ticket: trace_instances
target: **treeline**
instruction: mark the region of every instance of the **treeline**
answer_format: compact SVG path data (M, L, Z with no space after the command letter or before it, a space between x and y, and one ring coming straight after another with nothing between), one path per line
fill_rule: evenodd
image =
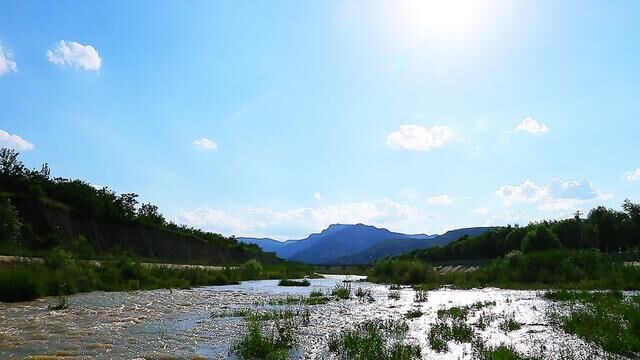
M478 236L472 237L465 236L447 245L413 251L397 257L401 259L418 259L430 263L466 260L492 259L504 256L514 251L521 251L525 253L555 249L598 249L602 252L623 252L640 250L640 204L625 200L620 211L600 206L590 211L586 219L581 219L577 213L573 219L532 223L523 227L517 225L497 228L492 229Z
M596 249L580 250L552 249L554 250L526 252L515 251L502 258L496 259L486 266L470 272L450 272L442 274L436 271L429 264L413 259L386 258L375 263L369 275L369 280L373 282L412 285L419 285L427 289L437 288L446 285L452 285L458 288L472 288L493 287L522 289L541 288L602 289L640 290L640 268L616 260Z
M17 199L26 197L36 199L50 206L56 207L72 212L77 217L98 220L102 222L121 224L141 224L184 235L192 236L213 245L225 248L232 248L262 256L265 256L257 245L238 242L234 237L226 237L216 233L207 232L184 225L179 225L171 221L167 221L154 204L138 202L138 194L132 193L118 194L106 187L96 187L84 181L57 177L53 178L49 167L46 163L39 169L28 169L19 158L19 153L12 149L2 148L0 152L0 250L20 248L27 253L34 250L48 250L60 245L60 239L31 239L30 224L21 222L20 215L11 203L11 199Z

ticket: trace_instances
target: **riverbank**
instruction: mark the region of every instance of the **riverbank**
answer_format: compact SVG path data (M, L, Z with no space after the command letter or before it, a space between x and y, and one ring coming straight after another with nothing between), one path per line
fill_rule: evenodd
M254 259L238 266L220 267L148 263L144 263L123 254L98 261L90 261L74 259L71 254L63 250L58 249L51 252L44 258L29 259L21 261L6 262L0 268L0 302L13 302L30 300L45 296L64 295L93 291L121 291L144 290L163 288L188 288L200 286L236 284L243 280L298 278L312 273L311 269L305 265L285 262L277 264L263 265Z

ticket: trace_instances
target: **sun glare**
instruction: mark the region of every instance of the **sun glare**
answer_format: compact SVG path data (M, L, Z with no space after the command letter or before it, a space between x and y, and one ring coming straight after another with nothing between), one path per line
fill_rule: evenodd
M385 12L391 21L390 25L397 41L409 41L413 43L422 43L459 45L472 42L477 36L487 30L492 13L496 10L492 1L454 0L443 1L425 0L406 0L390 3Z

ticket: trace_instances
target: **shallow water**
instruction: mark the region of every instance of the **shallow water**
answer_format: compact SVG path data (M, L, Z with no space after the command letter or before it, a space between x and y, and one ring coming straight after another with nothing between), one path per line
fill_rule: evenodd
M68 296L69 309L60 311L51 311L46 307L58 301L54 298L15 304L0 303L0 358L18 359L36 355L68 356L72 358L115 359L160 358L164 357L222 359L232 357L229 350L244 330L244 319L229 317L211 318L210 314L242 309L264 308L269 301L289 295L307 295L314 289L329 291L335 284L346 280L346 276L328 276L324 279L312 279L310 288L278 287L276 280L251 281L231 286L205 287L189 290L163 290L107 293L97 292ZM468 322L474 323L482 313L500 316L511 314L524 326L519 330L507 333L499 329L500 319L493 320L485 330L476 329L486 343L493 345L505 344L514 346L519 351L544 355L551 359L561 354L593 354L597 350L573 336L565 334L548 324L546 313L551 305L536 291L522 291L494 289L429 291L428 302L414 303L414 291L410 288L401 288L399 300L389 299L389 287L363 282L354 282L352 288L364 287L371 290L374 302L363 302L356 299L330 302L324 305L307 306L311 316L311 325L299 329L300 347L294 354L296 358L311 359L332 358L326 349L329 336L363 321L374 318L402 318L407 311L418 307L424 313L422 317L409 321L410 328L406 341L421 346L423 358L436 359L459 359L472 358L470 344L450 344L450 352L437 354L429 348L426 335L430 325L436 321L437 310L472 304L481 301L496 302L470 315ZM280 308L301 307L284 305ZM359 277L347 277L357 281Z

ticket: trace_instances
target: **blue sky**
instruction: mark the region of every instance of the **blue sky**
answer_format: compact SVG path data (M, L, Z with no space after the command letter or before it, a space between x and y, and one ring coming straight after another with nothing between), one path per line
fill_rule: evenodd
M170 219L226 234L268 236L280 239L303 237L332 223L367 223L403 232L439 233L456 227L521 223L547 218L560 218L601 204L617 208L626 197L640 202L640 21L640 2L626 1L340 1L113 1L97 3L0 0L0 145L18 148L31 168L48 161L55 176L85 179L88 183L142 195L140 200L155 202Z

